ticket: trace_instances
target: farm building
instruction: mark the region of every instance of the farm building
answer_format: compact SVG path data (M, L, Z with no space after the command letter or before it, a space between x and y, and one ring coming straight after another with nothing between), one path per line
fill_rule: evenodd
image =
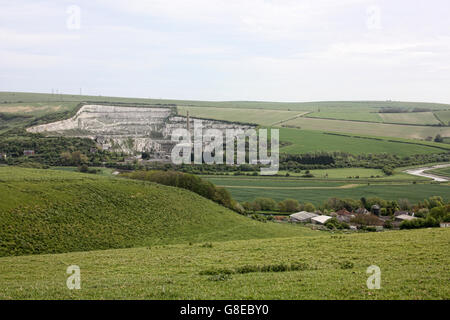
M395 219L397 221L408 221L416 219L415 217L409 215L403 214L396 216Z
M376 204L371 207L371 212L376 215L379 216L380 214L380 206Z
M315 217L311 218L311 222L314 224L318 224L322 225L326 223L328 220L332 218L332 217L324 215L322 215Z
M346 216L349 215L353 214L345 209L340 209L342 210L336 211L337 216L338 215L344 215Z
M350 222L351 219L355 217L355 215L351 212L347 211L346 209L342 209L338 211L330 214L332 217L336 217L339 221L344 222Z
M25 156L30 156L35 154L35 151L33 150L24 150L23 153Z
M317 214L304 211L302 211L290 215L290 221L293 222L301 222L306 223L311 221L311 217L312 218L319 216Z
M359 208L354 212L357 214L370 214L370 213L367 209L363 208Z
M414 216L414 213L411 213L407 211L397 211L394 213L394 217L395 216L405 215Z
M274 216L274 221L277 222L283 222L287 220L288 218L285 216Z

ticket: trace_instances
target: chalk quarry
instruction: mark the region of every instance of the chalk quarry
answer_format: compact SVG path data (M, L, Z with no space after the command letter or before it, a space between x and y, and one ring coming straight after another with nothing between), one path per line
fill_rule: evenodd
M170 138L173 130L180 128L187 128L188 120L191 133L195 120L202 120L203 130L210 129L217 129L223 132L227 129L240 129L245 130L253 127L249 125L243 125L213 120L196 119L177 115L174 108L166 107L135 107L107 105L83 105L74 116L68 119L46 124L31 127L26 130L33 133L45 133L49 135L61 135L69 137L78 137L89 138L95 141L101 149L134 154L146 151L161 157L169 155L174 145Z

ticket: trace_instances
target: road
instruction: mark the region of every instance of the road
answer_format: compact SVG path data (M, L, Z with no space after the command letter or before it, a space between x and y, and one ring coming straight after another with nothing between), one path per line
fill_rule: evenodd
M434 180L434 181L443 182L450 181L449 179L441 176L433 175L435 174L425 173L424 171L435 169L442 168L450 166L450 164L440 164L442 165L438 165L430 167L417 168L404 171L406 172L406 173L417 176L430 178Z

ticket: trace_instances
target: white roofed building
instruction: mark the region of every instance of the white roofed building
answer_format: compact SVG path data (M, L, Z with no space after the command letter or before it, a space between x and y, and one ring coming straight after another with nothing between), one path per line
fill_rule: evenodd
M314 224L318 224L322 225L326 223L328 220L332 218L332 217L324 215L322 215L315 217L311 218L311 222Z
M290 215L290 221L293 222L301 222L306 223L311 221L311 217L312 218L319 216L317 214L304 211L302 211Z

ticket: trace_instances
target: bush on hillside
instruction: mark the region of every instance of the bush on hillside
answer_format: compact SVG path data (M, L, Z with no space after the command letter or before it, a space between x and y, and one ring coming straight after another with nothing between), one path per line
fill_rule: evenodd
M196 193L204 197L236 211L240 213L243 212L242 207L236 201L232 199L231 194L226 189L219 187L194 175L168 170L170 171L137 171L121 174L131 179L135 179L149 181L165 185L186 189Z
M280 212L296 212L300 210L300 205L298 201L294 199L287 199L278 203L278 205Z
M400 225L400 229L411 229L424 228L435 227L439 227L439 221L433 218L433 217L429 217L425 219L421 218L417 218L412 220L407 221L403 221Z
M349 229L350 227L348 223L342 222L335 218L330 218L325 224L325 226L329 229L333 230L338 229L336 230Z

